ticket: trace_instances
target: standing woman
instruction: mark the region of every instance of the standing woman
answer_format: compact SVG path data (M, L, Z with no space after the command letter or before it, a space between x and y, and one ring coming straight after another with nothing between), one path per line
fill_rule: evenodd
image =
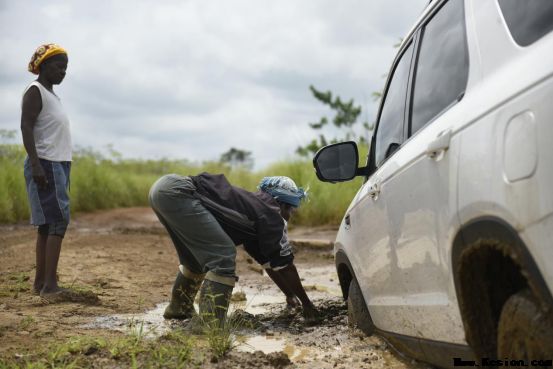
M22 104L21 127L24 146L28 155L24 164L24 172L31 211L31 224L38 226L36 249L36 271L33 289L35 293L47 299L53 299L64 296L64 291L57 285L57 269L62 241L69 223L70 212L68 195L70 170L72 157L72 148L69 121L59 98L52 87L61 83L65 76L68 63L67 51L55 44L46 44L39 47L33 55L27 69L32 73L38 75L37 79L28 86L24 93Z

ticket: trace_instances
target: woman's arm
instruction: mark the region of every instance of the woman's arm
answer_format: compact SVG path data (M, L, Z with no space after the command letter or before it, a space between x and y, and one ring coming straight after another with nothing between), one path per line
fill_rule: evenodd
M273 269L273 273L278 274L278 276L285 286L286 290L291 293L298 297L302 304L304 315L307 318L312 319L317 317L318 313L315 307L307 295L301 282L299 275L295 266L292 262L285 267L281 269L274 271Z
M269 276L285 295L286 297L286 301L288 306L293 308L299 305L299 301L296 296L284 281L279 273L269 268L265 269L265 270Z
M37 154L33 131L39 114L42 109L42 101L40 92L36 86L31 86L24 95L23 99L21 121L21 128L24 146L30 161L33 179L39 188L43 188L47 186L48 183L43 169L41 165Z

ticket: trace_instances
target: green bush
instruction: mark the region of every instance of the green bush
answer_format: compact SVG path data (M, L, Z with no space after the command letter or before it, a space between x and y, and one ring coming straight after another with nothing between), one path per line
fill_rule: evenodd
M272 175L290 176L298 185L309 191L308 200L303 203L294 220L294 224L312 225L333 224L339 223L348 205L361 184L361 179L339 184L331 184L320 182L316 177L311 161L306 159L297 159L278 162L265 169L256 172L243 168L232 168L217 162L208 162L196 164L181 160L135 160L111 159L89 149L81 149L75 153L72 168L70 190L72 212L86 212L102 209L148 205L148 192L151 186L161 175L175 173L184 175L195 174L205 171L212 173L224 173L232 184L254 192L262 177ZM14 145L0 144L0 223L12 223L24 220L29 218L29 210L23 174L23 164L26 154L22 146Z

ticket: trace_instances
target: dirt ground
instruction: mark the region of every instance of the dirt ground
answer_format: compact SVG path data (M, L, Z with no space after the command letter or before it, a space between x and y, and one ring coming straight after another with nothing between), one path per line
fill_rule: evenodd
M149 208L128 208L78 215L73 219L63 244L59 266L59 280L62 285L82 292L82 301L47 304L39 297L32 294L30 289L34 273L34 254L35 231L28 225L0 226L0 359L13 360L73 337L119 337L126 334L122 316L146 323L153 333L156 329L171 330L173 326L162 320L161 314L170 297L170 291L178 266L178 260L169 238ZM237 333L237 345L226 356L213 362L207 359L196 363L197 367L246 368L272 367L309 368L423 368L423 365L396 356L385 342L377 337L368 337L347 327L347 312L341 299L330 247L326 246L335 236L335 230L327 228L311 229L297 228L291 230L291 239L297 241L295 248L296 264L308 293L322 312L323 319L315 325L306 324L300 314L285 310L284 297L261 270L240 248L238 255L239 283L235 290L240 301L233 308L236 315L242 314L243 320L251 323L250 328ZM310 247L306 240L311 240L316 247Z

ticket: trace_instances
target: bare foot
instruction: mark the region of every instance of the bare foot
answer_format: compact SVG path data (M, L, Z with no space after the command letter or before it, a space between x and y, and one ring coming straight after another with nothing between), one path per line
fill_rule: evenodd
M75 293L68 289L58 288L54 290L49 290L47 291L43 288L40 292L40 297L49 302L50 303L62 302L67 301L73 301Z
M305 319L306 323L307 323L311 325L317 323L321 318L321 316L314 305L309 305L311 306L304 306L303 309L303 315Z
M41 291L43 288L43 283L34 283L33 286L32 291L33 295L40 295Z
M70 302L74 302L81 303L89 305L98 305L101 303L99 298L94 292L90 291L79 291L71 289L61 288L58 287L56 291L45 291L44 289L40 292L40 296L44 302L49 303Z

